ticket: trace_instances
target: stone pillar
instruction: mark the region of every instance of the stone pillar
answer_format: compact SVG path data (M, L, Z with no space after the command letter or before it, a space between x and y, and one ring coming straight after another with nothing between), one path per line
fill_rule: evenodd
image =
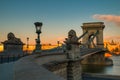
M67 80L81 80L81 73L80 58L80 49L79 44L80 44L78 40L78 36L77 38L76 33L74 30L70 30L68 33L68 39L67 37L65 42L66 44L67 58L69 61L68 60L67 71Z
M70 44L71 49L67 51L68 55L67 54L68 59L72 60L76 60L80 59L80 50L79 45L75 44Z
M80 59L80 49L79 44L80 44L78 40L78 36L77 38L76 33L74 30L70 30L68 33L68 38L66 38L66 41L64 41L66 44L67 58L70 60L76 60Z
M85 35L84 36L82 39L82 44L86 44L87 41L89 36L88 33ZM83 31L84 34L88 29L86 29L82 27Z
M81 77L81 68L80 61L70 61L68 62L67 71L67 80L82 80Z
M99 35L97 35L97 47L100 48L104 48L103 35L103 29L102 29L100 30L99 31Z

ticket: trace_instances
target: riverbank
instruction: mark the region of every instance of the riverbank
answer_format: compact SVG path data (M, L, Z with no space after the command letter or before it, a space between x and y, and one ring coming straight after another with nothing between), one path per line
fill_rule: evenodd
M120 80L120 76L114 75L108 75L104 74L92 73L83 73L82 75L82 79L85 80Z

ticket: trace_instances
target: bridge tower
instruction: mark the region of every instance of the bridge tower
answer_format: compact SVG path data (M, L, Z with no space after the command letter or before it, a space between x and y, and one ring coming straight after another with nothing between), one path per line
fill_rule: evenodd
M95 40L96 44L95 46L98 48L104 48L103 37L103 30L105 26L103 22L93 22L89 23L83 23L83 26L81 26L84 34L85 33L87 34L85 35L84 36L82 39L82 43L85 44L86 44L87 41L89 44L90 40L89 42L90 38L94 39L96 38L96 42ZM88 46L90 49L90 45L92 44L88 45ZM86 32L87 30L87 33ZM92 38L92 37L93 37L94 38Z

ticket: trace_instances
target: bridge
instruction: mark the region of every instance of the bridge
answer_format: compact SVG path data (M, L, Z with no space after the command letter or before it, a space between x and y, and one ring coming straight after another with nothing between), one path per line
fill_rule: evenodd
M48 55L52 55L54 54L54 58L55 57L55 55L57 55L56 57L58 57L59 54L61 56L59 56L60 58L55 58L56 59L54 60L50 59L49 61L51 61L53 65L58 64L62 63L61 62L65 63L67 60L67 66L64 66L65 70L67 70L67 80L79 80L83 78L80 76L79 75L81 75L81 68L80 70L81 66L80 63L83 64L89 64L110 65L112 64L112 60L105 58L104 56L106 49L104 48L103 35L103 30L105 26L103 22L96 22L92 23L83 23L83 26L81 26L83 31L83 34L82 35L78 37L76 36L76 32L74 30L70 30L68 33L68 38L66 38L64 42L65 42L65 45L62 45L61 47L53 49L47 52L50 52L46 55L50 54ZM46 68L53 72L57 70L51 69L53 66L50 68L50 66L48 66L52 64L47 64L47 67ZM46 54L43 51L44 55ZM80 41L82 38L82 42ZM57 72L54 73L58 74ZM60 69L59 66L58 69ZM65 75L64 78L66 78ZM56 54L54 53L56 53L58 54ZM63 74L65 74L64 72ZM76 75L77 73L78 75Z
M82 63L85 64L102 64L106 65L107 61L106 63L106 58L104 57L105 51L106 51L108 50L104 48L103 35L103 30L105 27L104 23L102 22L94 22L90 23L83 23L83 27L82 25L81 27L83 31L83 34L78 37L76 36L76 32L74 30L70 30L68 33L68 38L66 38L65 42L64 40L65 44L60 47L55 48L50 50L44 51L43 52L45 55L47 51L49 53L47 54L59 53L67 55L67 58L71 60L73 60L82 59ZM110 59L111 63L109 64L112 64L112 62ZM79 40L83 39L82 40L82 41ZM108 59L107 60L108 62Z
M82 25L81 27L83 31L83 34L78 37L77 38L76 33L74 30L70 30L68 33L68 38L65 39L65 44L59 47L49 50L45 50L39 53L35 53L34 51L33 55L32 55L22 58L16 62L15 63L15 75L14 79L17 80L27 80L25 79L33 80L34 78L37 80L41 79L42 80L47 80L48 78L51 80L82 80L82 77L81 64L93 64L106 65L110 65L112 64L112 60L104 58L104 54L106 50L104 47L103 38L103 30L105 26L103 22L94 22L92 23L83 23L83 27ZM56 76L51 73L49 72L52 72L57 75ZM40 72L42 72L47 75L42 75L42 73ZM118 80L114 78L113 80ZM79 40L83 39L82 40L82 41Z
M104 47L103 38L103 30L105 26L102 22L97 22L93 23L83 23L83 26L81 26L83 31L83 34L78 37L76 36L76 32L74 30L70 30L68 33L68 38L65 39L65 44L60 47L55 48L50 50L46 50L39 54L35 55L34 62L35 63L38 65L41 65L47 69L55 74L60 76L67 80L81 80L82 78L83 77L79 75L82 75L81 68L81 64L92 64L107 65L112 64L112 61L104 57L104 54L106 50ZM82 40L82 41L79 40L83 39ZM115 80L115 78L113 79Z
M105 26L103 22L94 22L90 23L83 23L83 27L82 25L81 27L83 31L83 34L78 37L76 36L76 32L74 30L70 30L68 33L68 38L66 38L65 44L59 47L49 50L45 50L41 53L46 54L51 54L56 53L69 54L66 56L70 57L74 57L72 56L77 55L78 59L80 56L82 60L83 59L88 56L101 52L105 52L106 49L104 49L103 34L103 30ZM104 54L105 53L101 54L101 57L102 55L104 59ZM99 57L100 55L99 55L98 58L101 58ZM82 41L79 40L83 39L82 40ZM72 49L72 50L70 49L71 47Z

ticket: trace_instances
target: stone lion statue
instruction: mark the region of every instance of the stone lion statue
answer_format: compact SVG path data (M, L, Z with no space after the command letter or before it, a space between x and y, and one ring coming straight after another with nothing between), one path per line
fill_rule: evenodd
M78 43L79 39L77 36L75 31L74 30L70 30L68 33L68 39L67 37L65 42L66 44L66 50L67 58L73 60L78 59L80 57L80 53L79 42Z
M74 30L70 30L68 33L68 39L67 37L65 42L68 43L78 43L78 37L76 36L76 32Z
M11 32L9 34L8 32L7 39L9 39L5 41L2 43L9 44L23 44L23 42L19 39L21 38L16 38L14 34Z
M14 40L15 39L15 35L11 32L10 33L9 32L7 36L8 40Z
M67 50L71 50L72 47L71 44L79 44L78 41L78 37L76 36L76 32L74 30L70 30L68 33L68 38L66 38L66 41L64 41L66 44L66 48Z

